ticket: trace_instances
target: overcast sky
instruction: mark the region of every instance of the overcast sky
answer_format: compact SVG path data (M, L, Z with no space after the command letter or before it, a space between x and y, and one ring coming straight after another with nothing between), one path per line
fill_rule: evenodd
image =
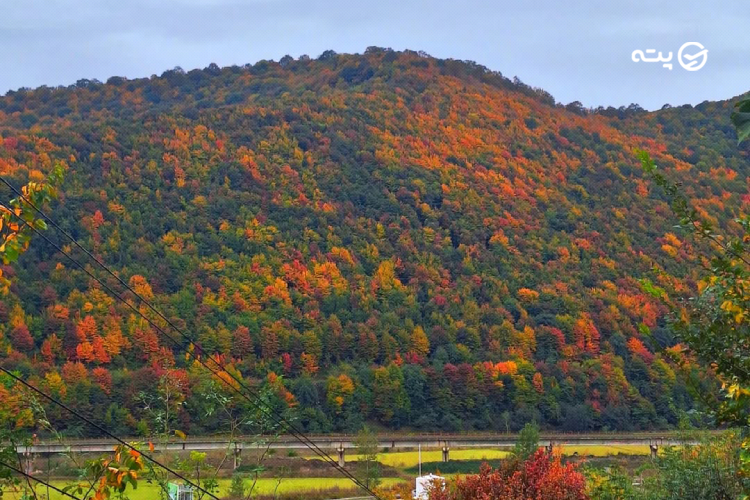
M581 101L585 106L639 104L651 110L668 103L673 105L729 98L750 90L750 11L747 0L491 0L3 0L0 16L0 95L8 90L43 85L68 85L82 78L105 80L110 76L145 77L178 66L188 70L214 62L222 66L306 54L315 57L325 50L361 53L369 45L425 51L436 57L472 60L550 92L559 102ZM683 42L700 41L709 51L706 65L697 72L686 71L677 62L677 53ZM630 56L635 49L673 52L671 72L659 63L633 62Z

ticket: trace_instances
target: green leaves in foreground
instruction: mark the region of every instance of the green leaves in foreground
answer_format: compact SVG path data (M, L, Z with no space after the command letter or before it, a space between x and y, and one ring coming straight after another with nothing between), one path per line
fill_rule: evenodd
M0 203L0 261L6 265L16 261L28 248L34 232L48 229L45 221L38 217L34 207L42 208L58 196L57 187L62 181L64 168L61 164L57 164L44 182L30 182L21 188L22 196L13 199L6 205ZM10 283L0 269L0 294L7 293Z
M750 98L747 98L740 101L735 105L736 109L732 114L731 117L732 122L737 129L738 139L738 144L750 137Z

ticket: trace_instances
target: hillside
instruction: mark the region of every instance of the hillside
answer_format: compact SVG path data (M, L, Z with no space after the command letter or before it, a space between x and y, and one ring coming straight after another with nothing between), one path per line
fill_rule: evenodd
M694 287L698 265L662 197L642 177L631 150L647 148L672 178L679 178L703 215L722 224L748 208L750 164L729 123L730 102L712 103L648 113L636 109L587 113L574 106L558 106L550 95L471 63L433 59L417 53L371 49L364 55L323 54L318 60L286 58L243 67L174 70L145 80L80 81L73 87L12 92L0 99L0 173L18 186L47 172L56 161L67 166L61 199L52 205L55 220L190 333L203 350L219 354L249 380L264 386L309 432L353 431L366 419L386 427L429 430L517 429L529 420L567 431L671 428L695 405L689 385L714 383L710 375L674 347L667 356L655 349L675 343L664 326L664 308L643 293L637 279L648 277L686 292ZM5 270L14 280L10 294L0 298L0 362L125 434L154 432L156 399L169 388L177 394L173 425L193 434L226 430L221 419L207 418L210 378L39 238L17 264ZM55 409L48 416L64 432L91 433L72 424Z

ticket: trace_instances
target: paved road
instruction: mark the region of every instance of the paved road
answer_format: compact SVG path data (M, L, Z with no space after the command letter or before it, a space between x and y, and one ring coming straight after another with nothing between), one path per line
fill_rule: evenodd
M505 434L461 435L442 434L404 435L380 435L378 447L395 450L402 449L415 449L420 445L424 448L487 448L510 447L516 442L518 436ZM280 436L273 438L268 438L269 442L259 443L255 437L238 437L233 442L224 437L193 437L183 440L176 439L166 443L154 443L155 449L171 451L188 450L205 451L235 448L240 450L264 448L269 445L274 449L304 449L308 447L291 436ZM542 434L539 445L545 446L552 442L557 445L589 445L617 447L631 445L648 445L654 443L664 446L684 443L677 436L666 433L641 433L637 434ZM90 452L95 453L111 451L117 443L112 440L100 439L72 440L66 443L52 442L38 442L29 447L18 446L19 453L43 454L69 452ZM350 449L355 447L353 435L328 435L326 436L310 436L311 441L324 450ZM140 442L143 438L126 438L127 442Z

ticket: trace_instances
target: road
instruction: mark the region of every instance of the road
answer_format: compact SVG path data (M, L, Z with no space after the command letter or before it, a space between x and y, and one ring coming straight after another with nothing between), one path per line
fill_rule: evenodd
M488 448L511 447L519 436L510 434L392 434L379 436L379 447L383 449L400 450L421 448ZM233 440L220 437L192 437L185 439L174 439L167 442L154 442L155 449L159 451L207 451L231 448L240 450L266 448L296 450L306 450L307 446L291 436L268 437L267 441L259 443L257 438L253 436L238 437ZM663 446L684 443L676 434L664 433L637 433L635 434L541 434L540 445L545 446L551 442L557 445L569 446L573 445L606 446L616 447L626 445L648 445L653 443ZM117 443L113 440L103 439L88 439L63 442L38 442L28 447L18 446L19 453L46 454L54 454L66 452L91 453L110 452ZM354 449L354 435L318 435L308 437L314 444L323 450ZM126 442L142 442L144 438L125 438Z

